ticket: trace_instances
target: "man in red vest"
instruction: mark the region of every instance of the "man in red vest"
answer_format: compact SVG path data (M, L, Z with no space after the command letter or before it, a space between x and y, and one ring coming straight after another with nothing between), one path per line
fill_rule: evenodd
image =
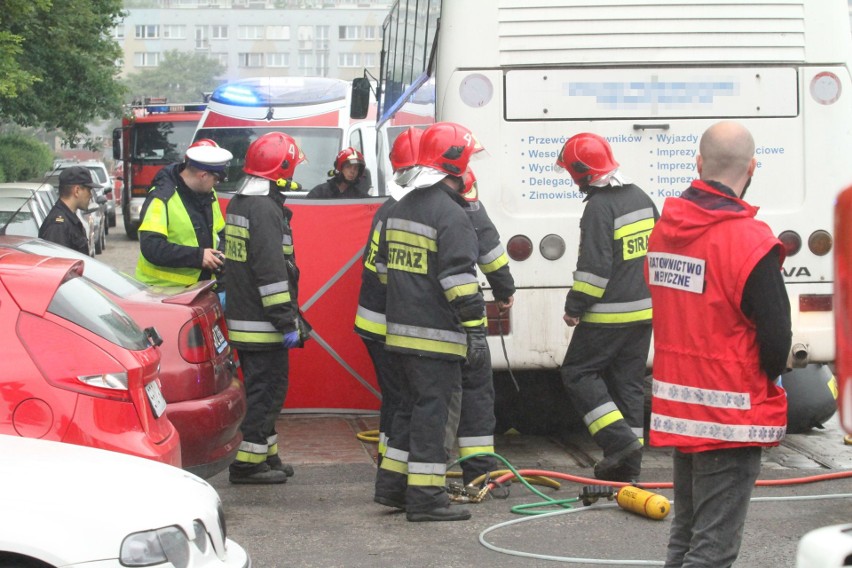
M730 567L738 555L751 492L760 471L762 447L778 445L786 430L786 395L775 382L786 366L792 338L789 301L780 270L785 249L766 224L755 219L757 209L742 200L756 166L754 140L748 130L738 123L726 121L711 126L701 137L697 168L700 177L678 197L666 199L661 217L649 238L646 273L652 298L655 353L650 445L674 447L673 464L675 510L665 567Z

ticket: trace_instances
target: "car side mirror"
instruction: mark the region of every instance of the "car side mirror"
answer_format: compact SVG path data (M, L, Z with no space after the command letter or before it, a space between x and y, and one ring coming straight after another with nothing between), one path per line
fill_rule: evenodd
M352 84L351 96L350 117L354 119L363 119L367 117L369 111L370 97L371 89L369 79L365 77L362 77L353 79Z
M122 128L115 128L112 133L112 151L113 159L117 161L121 161L121 148L122 132Z

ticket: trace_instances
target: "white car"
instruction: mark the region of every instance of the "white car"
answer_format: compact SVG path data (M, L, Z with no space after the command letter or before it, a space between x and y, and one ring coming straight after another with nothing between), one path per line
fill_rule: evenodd
M226 538L224 515L217 492L204 480L180 469L153 461L113 452L51 441L0 435L0 504L0 566L11 568L114 568L139 566L170 568L251 568L249 554L236 543Z

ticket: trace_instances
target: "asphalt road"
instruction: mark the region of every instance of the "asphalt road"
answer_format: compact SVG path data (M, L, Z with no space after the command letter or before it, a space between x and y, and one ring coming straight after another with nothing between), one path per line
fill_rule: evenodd
M372 503L375 445L356 440L355 433L376 427L376 418L369 416L283 414L279 422L283 459L294 464L297 474L284 485L252 487L229 484L226 471L209 480L221 495L226 512L229 536L250 552L256 567L351 567L408 566L412 567L553 566L553 560L515 556L489 549L480 542L482 532L502 522L524 519L521 523L493 530L483 538L492 545L539 555L596 559L595 563L567 562L568 566L588 566L607 561L608 565L629 566L627 559L641 560L646 566L663 560L672 514L658 522L629 513L603 500L578 512L543 518L521 516L510 511L512 506L544 500L518 484L512 485L507 499L490 498L472 506L473 519L461 523L408 523L403 514ZM803 500L758 502L750 506L738 568L794 567L797 542L808 531L826 525L852 522L852 498L817 499L821 495L852 494L852 478L775 487L757 487L754 497L807 497ZM496 450L518 468L542 469L580 476L591 476L591 463L601 456L582 428L545 434L498 435ZM762 479L787 479L852 470L852 446L845 446L836 419L825 429L791 436L788 443L765 453ZM111 230L105 252L97 258L133 275L139 243L126 237L119 217L118 226ZM671 480L670 456L665 450L648 449L644 459L643 482ZM559 490L539 488L548 498L559 499L576 497L583 484L565 481ZM658 493L671 497L671 489L659 489Z

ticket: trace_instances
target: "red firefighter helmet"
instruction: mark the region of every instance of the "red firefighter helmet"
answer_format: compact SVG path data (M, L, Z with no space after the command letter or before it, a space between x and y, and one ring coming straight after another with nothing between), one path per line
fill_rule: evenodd
M340 151L337 155L334 162L334 167L335 173L340 173L345 163L349 163L356 164L359 169L358 176L360 177L363 173L366 165L363 154L353 147L349 147Z
M197 140L190 145L189 148L193 148L205 146L212 147L218 147L218 144L214 140L207 138L203 138Z
M423 130L414 127L410 127L399 134L395 140L389 156L390 161L394 172L414 166L417 162L419 147Z
M458 124L449 122L439 122L428 127L422 135L419 150L417 165L431 168L452 176L461 177L466 169L472 155L484 149L468 129Z
M614 158L610 145L604 138L592 133L580 133L570 138L564 145L557 158L556 167L567 170L576 184L582 187L589 185L616 169L619 165Z
M463 188L460 191L461 196L468 202L473 202L478 200L478 188L476 176L472 170L469 167L462 176L462 180L464 184Z
M296 166L305 160L304 155L292 137L282 132L270 132L258 138L250 144L246 154L246 159L242 170L247 174L252 175L274 181L292 179Z

